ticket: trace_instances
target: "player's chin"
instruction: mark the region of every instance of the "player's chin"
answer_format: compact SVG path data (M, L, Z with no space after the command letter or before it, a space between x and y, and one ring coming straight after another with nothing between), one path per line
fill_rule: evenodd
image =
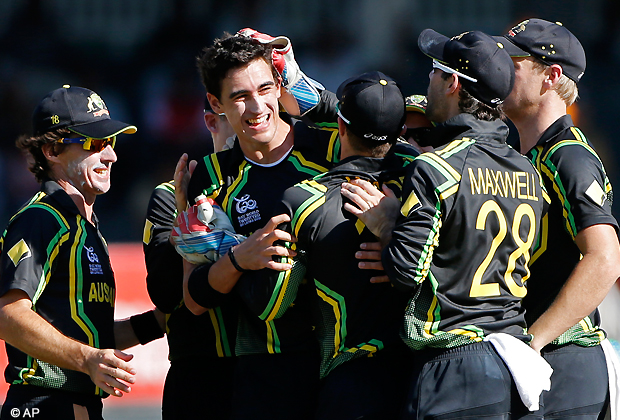
M94 194L99 195L107 193L110 189L111 188L111 184L108 180L107 182L93 182L92 185L92 189L94 193Z

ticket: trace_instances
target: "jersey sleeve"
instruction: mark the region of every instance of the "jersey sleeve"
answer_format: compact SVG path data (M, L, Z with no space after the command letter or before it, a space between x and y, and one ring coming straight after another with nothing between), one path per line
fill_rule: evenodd
M13 289L24 290L34 303L45 288L50 277L55 269L55 258L58 254L61 246L69 239L69 225L57 212L42 205L34 205L26 209L12 219L3 237L0 258L0 296Z
M170 183L164 183L155 188L152 194L148 205L143 236L143 246L147 271L147 276L146 280L148 293L152 301L158 309L165 313L170 313L181 303L183 292L182 288L183 272L182 258L175 250L169 239L176 212L176 204L174 194L174 185Z
M292 264L292 269L285 271L280 271L265 269L244 273L235 287L242 300L254 314L264 321L271 321L281 317L295 300L300 286L305 278L306 270L306 262L304 252L304 244L307 243L306 232L295 229L299 221L298 208L294 203L299 202L300 192L303 196L303 191L296 186L288 189L284 194L283 200L276 208L274 214L288 214L292 222L287 222L280 225L278 229L291 233L298 239L296 243L288 243L276 242L276 244L283 245L296 251L298 255L293 258L274 256L275 261Z
M399 216L392 234L392 239L382 253L383 265L386 273L395 287L405 291L412 289L427 278L435 248L438 246L442 212L438 193L433 186L448 182L421 159L416 159L409 166L403 187L402 204Z
M557 143L541 160L541 175L549 179L553 186L553 191L548 191L549 194L556 195L563 206L563 212L565 228L573 238L582 230L590 226L598 224L610 224L618 231L618 224L611 212L611 208L613 197L611 185L607 177L602 163L594 150L584 142L568 140Z
M306 113L302 119L305 122L320 128L337 128L337 109L338 99L334 93L323 89L320 93L320 101L315 107Z
M213 198L218 194L223 184L222 178L220 170L219 157L232 151L230 149L219 153L215 153L206 156L199 161L190 179L188 187L188 200L190 205L195 204L195 200L200 194Z

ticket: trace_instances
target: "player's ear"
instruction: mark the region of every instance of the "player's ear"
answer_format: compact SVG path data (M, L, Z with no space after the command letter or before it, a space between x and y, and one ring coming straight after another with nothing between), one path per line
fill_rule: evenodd
M205 124L207 128L211 133L215 133L218 131L217 124L217 120L219 117L218 115L210 112L205 112L204 117Z
M216 114L224 113L223 112L222 105L219 100L216 96L212 94L207 92L207 99L213 110Z
M54 142L52 143L47 143L41 146L41 150L43 154L48 161L56 163L59 161L58 157L63 150L65 145Z
M276 92L277 97L280 98L282 94L282 91L284 88L282 84L282 78L279 76L274 79L275 84Z
M337 118L338 126L338 133L341 139L343 137L346 132L346 123L341 119L343 118L339 117Z
M554 64L545 69L545 73L546 77L544 81L545 87L551 89L554 85L558 83L562 76L563 72L561 65Z
M460 85L460 81L458 75L456 74L450 74L450 81L447 86L446 91L447 94L451 94L455 93L458 89Z

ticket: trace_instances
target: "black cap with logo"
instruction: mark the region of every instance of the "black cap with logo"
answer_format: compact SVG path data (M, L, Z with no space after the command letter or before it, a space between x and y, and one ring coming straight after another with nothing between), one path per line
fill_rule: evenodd
M400 88L395 81L381 72L373 71L348 79L340 85L337 91L337 96L339 100L338 109L338 114L354 134L363 138L368 138L379 141L393 141L401 134L405 119L405 100Z
M559 22L555 23L540 19L527 19L514 27L503 37L511 42L506 45L507 52L513 57L533 56L548 65L557 64L561 66L564 74L575 82L580 80L586 70L586 58L584 49L577 38Z
M40 135L55 129L66 128L83 136L99 139L111 137L121 133L133 134L137 131L136 127L110 118L109 112L105 104L99 95L89 89L64 85L63 87L55 90L46 95L35 109L33 116L34 135Z
M463 86L473 97L490 106L494 107L502 103L510 93L514 84L514 65L503 44L494 40L491 36L479 31L473 31L449 38L431 29L424 29L418 39L418 46L423 53L435 60L434 66L446 72L458 75Z

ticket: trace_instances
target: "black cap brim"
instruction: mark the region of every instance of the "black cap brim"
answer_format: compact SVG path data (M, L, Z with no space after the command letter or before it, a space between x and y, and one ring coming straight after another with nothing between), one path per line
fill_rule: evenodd
M425 29L420 34L418 38L418 48L426 55L441 62L445 62L444 55L444 50L445 44L451 39L431 29Z
M68 129L83 136L99 139L102 139L114 136L123 133L128 134L132 134L138 131L136 127L117 120L106 119L95 122L68 127Z
M502 44L507 53L512 57L528 57L532 55L525 51L520 48L509 39L504 36L492 36L497 42Z

